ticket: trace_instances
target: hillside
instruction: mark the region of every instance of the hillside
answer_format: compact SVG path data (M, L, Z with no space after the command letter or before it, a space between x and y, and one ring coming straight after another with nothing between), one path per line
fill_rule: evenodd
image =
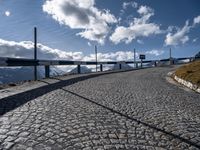
M127 64L122 64L122 69L126 69L127 70L132 69L134 68ZM110 69L115 70L119 70L119 64L117 64L113 65L114 66Z
M200 61L196 61L194 62L193 62L189 64L185 65L181 67L176 70L175 75L178 76L178 77L190 82L199 86L200 86Z
M196 59L200 59L200 52L196 54L195 57Z
M34 78L34 72L33 67L13 67L15 68L10 67L12 68L0 68L0 84L15 83L27 80L33 80ZM50 76L55 76L64 74L67 73L63 71L56 67L51 67L50 72ZM44 67L38 67L38 79L44 78L45 76L45 72Z
M91 73L92 71L92 70L85 66L81 66L81 73ZM78 70L77 66L76 68L73 69L68 73L72 74L70 73L77 74Z

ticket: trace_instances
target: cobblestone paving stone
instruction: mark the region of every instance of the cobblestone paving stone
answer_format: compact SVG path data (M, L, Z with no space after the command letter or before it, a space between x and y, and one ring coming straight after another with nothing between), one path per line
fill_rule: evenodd
M167 82L165 78L166 75L172 68L153 68L143 70L105 75L78 82L50 92L32 100L17 108L6 113L0 117L0 149L25 150L30 150L34 149L39 150L45 149L46 150L53 149L57 150L62 149L82 149L86 150L95 149L144 149L151 150L174 149L197 149L200 144L200 95L196 93L185 91L174 85ZM172 136L166 132L173 133ZM181 137L186 140L181 139L176 137Z

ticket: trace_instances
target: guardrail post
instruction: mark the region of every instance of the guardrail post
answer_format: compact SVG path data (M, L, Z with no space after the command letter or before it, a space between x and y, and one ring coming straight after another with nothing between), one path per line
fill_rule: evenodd
M136 68L138 68L138 63L136 61L135 65L136 63Z
M46 66L45 67L45 78L49 78L50 76L50 66L48 65Z
M102 73L103 69L103 64L100 64L100 70Z
M38 28L34 27L34 59L36 62L37 58L37 29ZM34 80L37 80L37 67L35 64L34 69Z
M174 63L174 62L173 58L170 58L169 61L170 65L173 65Z
M121 71L122 68L122 64L119 64L119 68Z
M80 64L78 65L77 66L77 73L80 74L81 72L81 68Z

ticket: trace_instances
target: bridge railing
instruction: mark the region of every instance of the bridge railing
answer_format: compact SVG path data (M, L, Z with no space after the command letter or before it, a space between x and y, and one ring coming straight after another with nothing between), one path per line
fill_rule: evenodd
M173 59L152 60L140 61L110 61L104 62L98 61L100 62L92 61L77 61L59 60L37 60L33 59L17 58L4 57L0 57L0 67L10 67L29 66L44 66L45 70L45 76L46 78L50 77L50 66L69 65L77 65L77 73L81 73L81 65L100 65L100 71L103 71L103 65L113 65L117 64L119 65L119 69L123 69L122 66L124 64L135 64L136 68L138 68L138 64L141 63L149 63L153 66L159 66L160 63L165 62L169 62L169 64L173 64L177 63L174 61L185 60L189 60L189 62L195 59L193 57L189 57Z

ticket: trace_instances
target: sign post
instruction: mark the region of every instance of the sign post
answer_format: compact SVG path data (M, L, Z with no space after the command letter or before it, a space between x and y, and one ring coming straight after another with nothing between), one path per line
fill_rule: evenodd
M143 65L144 64L142 64L144 59L147 57L143 54L140 54L139 58L141 59L141 69Z

